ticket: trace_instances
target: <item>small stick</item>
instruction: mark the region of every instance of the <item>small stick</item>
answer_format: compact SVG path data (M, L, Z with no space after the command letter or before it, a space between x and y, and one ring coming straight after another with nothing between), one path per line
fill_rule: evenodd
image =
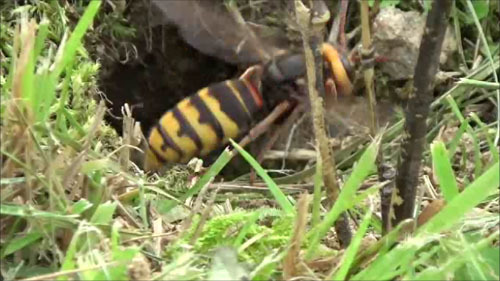
M297 213L293 235L290 242L290 248L287 254L284 259L283 266L283 276L285 280L289 280L296 276L300 275L299 261L300 263L300 251L305 229L306 229L309 203L309 200L307 192L300 195L297 204Z
M349 1L345 0L341 0L338 5L338 12L339 16L335 17L327 41L334 44L339 43L343 51L345 51L347 47L347 43L345 33L345 24L347 12Z
M129 170L130 150L129 146L132 142L133 131L134 125L134 120L132 116L131 110L128 104L126 104L122 107L123 123L123 130L122 143L124 147L120 152L119 160L121 165L124 170Z
M322 15L324 17L324 12L318 10L323 7L316 1L313 2L312 12L299 0L295 0L295 9L297 20L301 30L305 55L309 97L311 106L314 131L320 158L318 160L322 165L322 173L328 199L328 205L331 207L337 199L340 191L336 178L335 162L332 149L329 144L328 137L326 133L323 106L323 101L318 92L324 96L325 89L324 88L321 67L323 62L321 50L320 48L323 42L322 31L328 19L323 17L322 21L318 20ZM352 236L348 222L347 217L344 212L335 223L335 229L341 245L345 247L349 244ZM316 15L311 19L311 14Z
M294 149L290 151L269 150L264 157L264 159L269 160L276 160L280 159L297 160L308 161L312 160L317 159L316 151L315 150L307 149Z
M285 112L291 107L291 103L286 100L276 106L274 109L265 119L260 122L253 128L250 131L239 143L240 147L244 147L252 141L268 130L269 127ZM252 184L255 180L255 171L252 169L250 176L250 181ZM232 149L230 152L232 158L236 155L237 151Z
M71 185L69 184L79 172L81 167L85 160L88 156L91 146L92 141L94 137L102 123L106 109L104 101L101 100L96 111L94 120L91 126L88 131L87 136L82 146L82 150L64 172L62 183L62 187L66 188ZM77 190L73 187L72 195L76 194ZM65 194L63 192L62 196Z
M198 239L202 232L204 226L207 220L216 198L217 192L218 194L219 189L217 187L212 193L201 215L200 221L199 222L193 235L190 240L189 245L194 245L197 239Z
M125 264L125 262L118 262L114 261L116 262L111 262L103 264L100 264L92 266L71 270L61 271L53 273L46 274L40 275L37 276L24 279L20 279L23 281L36 281L49 280L53 280L57 278L62 276L71 275L82 272L92 270L101 269L106 266L117 266L121 264Z
M368 2L362 0L360 4L361 13L362 37L361 61L364 65L365 63L363 72L367 98L368 96L368 110L370 114L370 133L371 137L375 137L378 127L378 121L375 110L376 104L374 85L374 69L373 64L374 60L373 55L372 42L370 33L369 12ZM382 233L385 234L391 230L390 215L389 215L391 206L392 192L394 186L393 181L390 184L380 189L382 226ZM387 178L390 167L389 167L383 163L384 159L383 149L380 149L377 158L377 165L378 177L381 182L390 179ZM393 177L390 178L392 181Z
M257 162L260 163L264 160L270 151L270 150L277 140L279 136L281 136L284 131L288 131L288 129L298 117L299 113L303 112L302 111L301 107L297 106L284 123L285 124L282 124L278 130L274 131L269 139L264 145L263 149L260 152L257 157ZM250 183L254 182L256 177L256 173L254 169L252 169L250 173Z
M430 109L432 98L432 83L439 67L439 57L444 39L448 19L453 1L451 0L439 0L433 2L432 7L427 17L425 31L422 38L417 64L415 70L413 86L414 91L410 96L405 121L405 131L403 135L401 154L398 160L398 165L396 177L396 187L397 195L402 199L402 203L394 205L395 218L392 225L395 225L405 219L413 217L415 205L416 189L420 173L420 166L426 140L427 126L426 122Z
M247 145L252 141L264 133L270 126L273 123L285 112L290 108L291 104L286 100L276 106L274 109L265 119L260 122L253 128L250 131L239 143L240 146L243 147ZM235 154L234 150L231 152Z
M373 81L374 73L373 63L370 63L364 70L364 77L366 89L366 93L369 101L369 109L371 122L370 125L371 135L373 138L376 134L377 128L377 120L375 112L375 108L376 104ZM372 55L371 49L372 45L370 33L369 16L369 7L367 1L361 1L360 5L361 9L362 38L362 48L361 52L362 58L365 63L363 56ZM368 59L372 62L373 57Z
M340 17L339 30L339 34L338 39L340 47L341 45L342 51L348 50L347 49L347 45L345 31L345 26L347 14L348 6L349 3L348 0L341 0L340 12L339 19Z

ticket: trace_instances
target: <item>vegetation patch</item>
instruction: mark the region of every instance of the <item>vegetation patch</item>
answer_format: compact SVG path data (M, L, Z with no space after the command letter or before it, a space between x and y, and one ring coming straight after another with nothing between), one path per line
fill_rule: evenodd
M307 1L212 1L224 9L215 18L227 16L246 29L245 38L267 38L280 29L286 38L303 57L299 64L304 70L300 77L273 87L262 86L266 94L292 93L293 98L282 104L277 97L251 132L211 155L209 161L194 159L186 164L167 164L162 171L147 172L142 165L149 130L165 110L206 85L241 76L250 63L233 63L210 54L206 45L193 43L180 29L179 19L164 22L169 12L148 10L157 0L143 1L11 1L0 9L0 78L1 88L0 271L2 280L257 280L263 279L406 280L496 280L500 277L499 234L499 133L499 7L495 1L443 0L417 2L397 1L324 1L324 5L309 7ZM446 65L435 61L436 69L424 98L414 86L423 83L422 59L412 60L413 77L394 79L382 70L384 41L373 43L379 50L365 50L377 14L417 14L420 27L440 6L449 4L449 17L444 17L456 48L448 54ZM352 78L355 106L344 102L337 74L339 67L321 55L324 37L335 28L342 30L338 38L347 48L360 50L348 58L363 65ZM409 150L405 150L414 116L409 115L417 98L428 112L423 131L416 175L413 198L399 182ZM346 116L353 107L366 112L363 126ZM382 111L374 107L371 98L390 100ZM328 17L310 20L310 9L317 9L315 15L328 11ZM378 126L368 115L394 121ZM428 45L418 42L416 54L420 57ZM325 106L314 97L311 92L325 98ZM265 141L285 140L274 147ZM335 126L347 127L347 137ZM254 61L268 71L269 64ZM168 41L148 42L152 38L162 38ZM244 41L237 50L245 51ZM382 28L383 18L375 21ZM251 140L255 148L245 147Z

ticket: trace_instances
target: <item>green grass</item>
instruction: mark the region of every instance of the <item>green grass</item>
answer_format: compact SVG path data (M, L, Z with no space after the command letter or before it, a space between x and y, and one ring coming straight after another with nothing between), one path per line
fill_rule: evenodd
M190 168L176 167L161 175L146 175L141 170L123 168L117 152L122 146L122 139L102 120L106 108L94 99L99 87L97 81L102 67L88 55L91 50L86 40L105 34L117 40L134 34L126 24L120 9L105 10L107 3L99 1L82 1L89 5L82 8L81 3L62 6L56 1L43 1L20 7L2 6L1 39L1 145L2 167L0 213L2 222L0 246L1 272L6 281L27 278L69 280L150 280L175 279L195 280L246 277L252 280L283 278L283 261L289 252L296 222L301 215L307 221L297 258L301 263L296 268L298 275L313 279L354 280L490 280L499 278L498 212L499 196L498 115L495 120L481 111L469 112L469 106L487 103L498 111L498 50L491 47L498 39L491 27L496 7L465 0L457 3L453 22L461 37L470 39L471 27L478 34L479 52L486 58L475 70L469 68L476 59L472 46L461 44L460 63L467 64L463 76L433 101L423 165L429 179L421 200L427 204L433 200L428 190L447 203L426 222L418 227L409 219L382 237L379 218L378 191L388 183L376 181L376 163L378 151L383 151L391 164L397 160L399 139L405 121L401 119L369 142L361 138L335 152L341 193L330 209L322 208L325 198L320 166L313 166L285 177L276 178L234 141L205 172L199 174ZM259 175L259 183L270 191L261 195L246 193L213 194L220 183L220 173L230 162L234 153L239 153ZM337 239L331 228L342 212L349 212L354 235L351 243L344 251L328 242ZM312 203L306 213L297 214L295 196L289 194L284 187L290 184L313 186ZM243 202L275 202L276 208L263 203L260 209L243 208ZM69 13L79 13L76 21L69 20ZM401 1L381 1L388 5L396 5Z
M306 258L310 259L317 250L321 238L323 238L331 227L340 214L348 209L353 207L356 202L359 202L356 197L356 192L366 177L374 170L375 166L374 166L378 149L380 138L378 138L371 143L360 158L359 162L357 164L353 169L353 171L343 187L342 187L338 198L329 212L325 216L324 220L314 229L310 230L309 234L313 237L310 245L307 251Z
M459 191L453 170L449 159L449 155L443 142L438 141L431 144L431 151L435 173L436 173L439 180L440 186L444 199L449 203L457 194L458 196Z
M275 199L283 210L288 214L295 215L295 210L292 205L281 190L266 172L251 155L241 148L237 143L232 140L230 140L232 144L235 148L256 171L258 175L262 178L273 195Z

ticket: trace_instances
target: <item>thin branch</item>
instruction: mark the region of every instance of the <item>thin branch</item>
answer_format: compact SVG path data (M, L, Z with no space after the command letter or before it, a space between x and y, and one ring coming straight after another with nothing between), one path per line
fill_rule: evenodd
M290 248L287 254L284 259L283 266L283 276L285 280L289 280L296 276L300 275L300 252L301 246L304 236L305 229L307 224L307 216L308 212L309 200L307 192L300 195L297 204L297 216L295 220L295 225L292 237L290 243Z
M375 97L373 80L374 74L373 61L372 42L370 34L369 15L369 9L367 1L362 1L360 6L361 8L362 37L362 45L361 54L363 59L362 62L366 65L364 71L364 78L366 89L367 96L369 101L369 109L371 122L370 127L372 137L374 137L376 133L378 124L376 116L375 111L376 102Z
M341 4L339 16L340 20L339 31L340 29L338 40L340 45L342 49L342 51L346 51L347 49L347 45L345 33L345 28L347 13L349 0L341 0Z
M439 66L439 59L449 16L453 1L451 0L438 0L433 2L432 7L427 17L425 29L422 39L413 81L414 92L409 99L406 115L405 131L403 137L401 156L398 160L398 166L396 178L396 195L402 199L394 203L395 218L392 225L394 225L407 218L412 218L415 204L416 189L418 182L420 166L425 143L427 128L426 120L428 115L432 98L433 81Z
M338 12L337 10L338 15L334 19L327 41L331 43L340 45L343 51L347 50L347 42L345 32L345 25L347 13L349 2L348 0L342 0L338 4Z
M360 5L361 13L362 35L362 47L360 52L362 59L361 61L364 69L363 73L367 97L368 99L368 109L370 116L370 133L373 138L378 130L378 119L375 108L376 104L374 84L374 63L373 50L370 29L369 10L368 1L361 1ZM380 149L377 158L377 163L378 177L381 182L390 180L391 184L387 185L380 189L382 226L382 233L385 234L392 229L390 222L390 211L392 194L394 187L394 177L393 168L387 164L383 163L384 159L383 149Z
M323 100L321 96L324 96L325 90L323 82L322 68L323 60L321 50L323 41L322 32L326 23L329 18L329 14L321 10L324 4L322 1L313 1L312 13L300 0L295 0L295 9L297 20L301 30L305 55L308 85L308 90L312 113L313 125L314 132L320 157L318 160L322 165L322 170L323 180L327 194L329 207L331 207L337 199L340 191L336 178L335 162L332 149L329 145L328 138L325 127L325 122L323 108ZM335 224L335 230L342 246L348 246L352 237L346 214L342 214ZM311 14L315 15L311 18Z

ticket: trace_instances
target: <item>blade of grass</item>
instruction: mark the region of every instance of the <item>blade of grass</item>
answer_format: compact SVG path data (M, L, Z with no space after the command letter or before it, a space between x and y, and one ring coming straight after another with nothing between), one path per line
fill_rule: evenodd
M312 212L311 227L313 227L317 226L320 221L320 217L321 197L321 189L323 181L321 164L319 161L316 165L316 172L314 178L314 190L313 197Z
M0 181L0 185L8 185L12 184L21 183L26 181L26 178L24 177L17 177L13 178L1 178Z
M415 258L416 253L422 246L426 244L426 240L416 239L415 238L406 241L403 245L402 243L384 255L380 255L367 267L352 277L350 280L391 280L402 273L406 272L411 265L411 263Z
M451 201L438 213L418 229L417 233L421 235L425 233L438 233L443 231L450 227L461 219L462 219L465 214L486 198L499 187L500 178L499 177L499 162L497 162L467 187Z
M73 66L73 62L75 61L70 61L67 67L66 74L66 76L63 81L62 86L62 87L59 99L59 107L56 113L56 120L57 128L63 133L67 133L68 130L67 125L65 120L64 111L66 105L69 97L69 89L74 67Z
M366 213L359 227L350 244L346 250L342 259L340 268L336 271L334 275L331 276L327 279L334 280L345 280L345 279L354 260L355 256L358 251L361 244L363 238L370 224L373 210L370 208Z
M78 243L82 230L83 224L81 221L76 231L75 232L72 237L65 256L61 266L60 271L66 271L76 269L76 265L77 243ZM60 280L66 280L69 278L66 276L62 276L57 279Z
M178 198L178 201L169 201L166 205L165 210L168 211L172 209L178 202L184 202L188 198L198 193L203 187L211 182L229 162L233 158L228 148L226 148L220 155L216 160L210 167L206 173L201 176L199 180L184 194Z
M488 128L486 124L482 122L478 116L473 111L470 115L470 116L479 126L482 132L483 131L484 132L486 140L488 144L490 152L493 158L493 162L498 162L499 160L499 153L498 148L491 139L488 133Z
M35 38L30 37L35 35L36 24L33 19L28 23L26 19L26 22L22 21L21 24L21 37L25 37L25 41L23 46L21 46L21 51L19 60L20 64L17 67L16 71L21 71L15 75L21 75L21 84L22 82L21 91L21 95L25 100L31 107L35 116L37 115L36 108L36 102L37 100L34 94L35 63L34 50L34 43ZM26 58L26 65L21 64L24 60ZM31 34L23 36L26 32Z
M50 106L55 98L56 92L55 90L56 86L56 82L50 79L47 66L45 66L45 69L38 74L34 75L33 81L35 86L35 90L32 97L33 101L33 110L35 117L35 121L43 123L47 117L49 110ZM41 55L42 50L49 31L49 22L45 17L40 24L38 28L38 33L36 37L34 52L34 62L38 61L37 60L39 55Z
M0 150L1 153L6 156L14 162L23 168L23 172L24 171L35 178L47 187L49 187L49 185L44 178L40 177L41 176L30 169L32 168L29 167L15 156L12 154L4 150Z
M377 215L372 215L370 224L374 233L381 234L382 232L382 222L381 218ZM368 212L369 208L368 206L359 205L358 208L349 211L353 214L351 215L362 217L364 213Z
M74 203L71 207L71 213L74 214L80 214L84 212L86 210L92 207L92 205L89 201L84 198L81 198L80 200Z
M467 6L474 20L475 25L478 30L479 36L486 52L487 57L491 67L493 71L492 74L493 74L494 82L499 83L499 79L495 70L495 66L491 52L489 48L488 42L485 35L481 24L474 8L474 6L471 0L467 0ZM498 106L500 106L500 90L496 89L497 96L497 130L494 142L495 146L499 144L500 132L500 110Z
M49 21L48 19L44 17L38 26L38 34L36 38L35 44L34 55L36 59L40 56L44 46L44 43L47 37L49 30Z
M465 77L469 79L479 80L483 80L495 73L500 66L500 60L497 56L493 61L493 65L483 64L479 67L474 70L473 72ZM467 85L461 84L456 84L455 86L442 95L436 99L431 103L431 109L434 109L441 104L443 104L445 100L448 96L457 97L465 94L472 87Z
M146 207L147 202L145 196L145 190L144 185L142 181L139 181L138 185L139 195L139 204L138 209L139 207L139 213L142 220L143 225L147 230L150 227L147 213L147 205Z
M356 256L354 261L352 267L355 268L359 267L362 263L370 259L377 254L381 255L385 255L392 247L395 243L403 239L413 227L414 223L413 219L407 219L399 224L393 229L374 244L369 247Z
M449 96L446 99L451 108L453 112L457 117L461 123L466 123L466 129L473 141L474 153L474 173L475 177L478 177L482 171L481 153L479 145L479 141L471 126L461 113L459 108L453 97Z
M472 79L464 78L460 78L459 82L456 84L460 84L472 86L478 88L483 88L489 90L496 90L500 89L500 84L498 83L493 82L483 81Z
M240 146L235 142L231 138L230 140L231 143L235 148L250 165L255 169L257 173L264 181L268 187L270 191L278 203L284 211L288 214L295 214L295 210L290 202L286 196L272 179L267 173L253 157Z
M430 267L421 271L414 276L411 276L411 280L442 280L450 275L448 273L453 273L466 263L470 258L476 251L476 253L489 246L490 246L493 241L498 239L499 232L497 231L485 239L484 239L472 245L470 245L465 249L463 253L459 255L455 255L443 265L439 267ZM403 278L403 280L410 280L410 278Z
M106 202L104 203L99 205L98 207L92 216L90 220L91 223L98 224L108 224L111 220L115 211L117 206L117 202Z
M75 219L79 217L76 215L63 215L51 212L37 210L29 205L23 206L18 205L14 205L0 204L0 213L3 215L8 215L22 217L26 218L49 219L59 220L64 222L75 223L78 221Z
M36 92L35 101L36 99L36 106L34 106L34 110L36 113L36 121L39 122L44 123L48 116L50 111L50 108L56 96L56 88L57 82L50 77L49 73L45 72L35 76Z
M76 52L79 47L80 47L82 39L87 30L93 22L93 20L98 11L102 1L90 1L84 13L81 17L76 26L73 32L64 46L64 50L59 61L56 64L54 70L51 74L51 80L56 81L59 76L68 63L73 60Z
M462 137L468 127L468 119L467 122L463 122L460 126L454 137L449 143L448 148L449 146L449 153L450 159L454 155Z
M468 258L468 264L471 265L475 272L473 273L479 277L481 277L477 279L484 280L488 280L483 272L483 270L481 270L480 263L479 258L480 260L480 254L478 250L465 239L463 235L460 235L461 243L463 246L464 253ZM465 254L465 253L469 252L469 254Z
M453 170L450 162L448 153L446 149L445 144L441 141L436 141L431 144L431 150L432 160L435 172L437 176L443 196L448 203L457 195L458 195L459 191Z
M457 39L456 38L458 52L459 52L462 63L466 70L470 70L467 64L467 61L465 57L464 52L462 41L462 37L461 33L460 24L458 13L458 9L456 6L456 1L453 2L452 14L454 29L455 35Z
M36 231L31 231L20 237L16 238L12 240L6 245L1 257L2 259L6 256L34 243L44 236L40 232Z
M312 238L311 242L307 250L306 259L310 259L313 255L318 246L320 241L328 231L340 214L352 206L352 202L356 192L366 177L374 171L377 154L380 143L381 135L378 135L372 142L363 153L358 162L353 169L351 175L344 185L337 200L330 211L327 214L321 223L315 228L310 231Z
M237 249L238 248L240 247L248 232L252 226L256 223L262 213L259 211L254 211L248 219L247 221L239 233L233 244L233 247Z

